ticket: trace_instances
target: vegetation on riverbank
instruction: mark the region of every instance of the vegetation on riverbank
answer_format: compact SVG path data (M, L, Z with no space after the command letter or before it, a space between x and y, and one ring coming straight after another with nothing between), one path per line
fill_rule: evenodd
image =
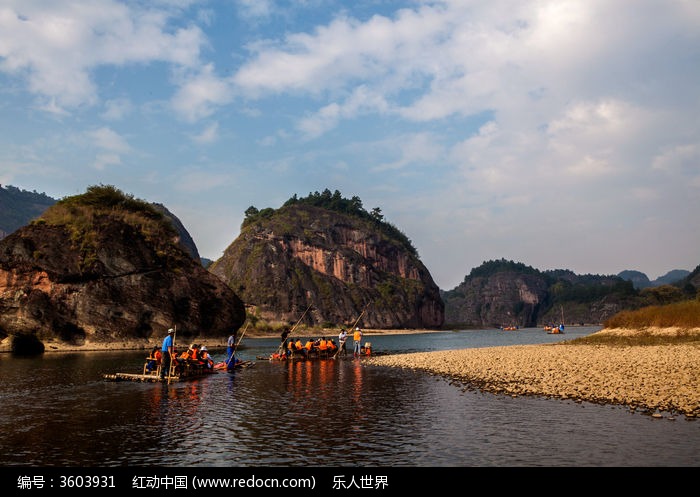
M597 344L623 346L634 345L693 344L700 345L700 296L694 300L689 300L663 305L654 305L631 311L623 311L606 320L602 331L589 336L575 339L567 343L576 344Z

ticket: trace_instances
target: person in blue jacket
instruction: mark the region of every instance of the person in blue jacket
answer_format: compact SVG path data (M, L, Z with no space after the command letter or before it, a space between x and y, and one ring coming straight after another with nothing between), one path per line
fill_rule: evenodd
M235 330L229 337L227 343L227 363L229 358L231 358L234 353L236 339L236 335Z
M164 380L169 371L174 349L174 336L175 332L173 328L170 328L166 337L164 338L161 350L162 356L161 361L161 365L160 378Z

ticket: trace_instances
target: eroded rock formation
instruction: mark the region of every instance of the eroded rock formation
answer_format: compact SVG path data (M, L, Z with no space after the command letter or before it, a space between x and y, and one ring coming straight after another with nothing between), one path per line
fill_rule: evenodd
M207 271L180 247L178 234L160 213L148 206L142 211L123 211L120 206L65 205L60 201L37 220L0 241L0 339L21 335L32 335L40 340L57 339L79 345L89 342L111 342L163 336L168 328L176 326L180 337L185 339L189 336L225 336L245 322L245 311L242 301L222 280Z
M291 205L276 210L273 215L243 226L240 234L209 270L227 282L235 292L265 320L295 322L309 308L303 322L310 325L333 326L351 323L365 310L360 326L376 328L434 328L443 325L444 308L438 289L429 272L408 246L378 229L379 224L353 216L308 205Z

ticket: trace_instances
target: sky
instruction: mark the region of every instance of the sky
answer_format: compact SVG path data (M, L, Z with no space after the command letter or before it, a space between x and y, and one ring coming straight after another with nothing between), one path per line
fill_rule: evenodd
M377 206L386 220L407 235L439 288L450 291L483 262L504 258L542 270L569 269L578 274L616 274L624 270L641 270L652 280L674 269L694 270L700 263L700 3L696 0L540 0L536 1L244 0L0 0L0 183L61 198L84 193L92 185L112 185L135 198L163 204L182 221L203 257L216 261L239 234L246 208L279 208L288 198L329 190L346 198L359 197L368 212Z

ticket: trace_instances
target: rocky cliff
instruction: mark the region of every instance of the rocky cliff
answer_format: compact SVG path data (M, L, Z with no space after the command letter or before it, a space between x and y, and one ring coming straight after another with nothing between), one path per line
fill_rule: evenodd
M447 324L474 327L493 327L508 326L533 327L564 322L565 324L592 323L599 324L620 311L638 308L649 303L649 296L640 296L631 283L617 276L577 275L567 270L541 271L520 263L502 260L486 262L472 271L455 289L441 293L445 304L445 320Z
M197 262L203 264L196 245L188 231L179 219L163 205L158 203L152 203L151 205L158 211L162 213L166 219L170 221L170 222L178 233L179 241L180 246Z
M5 346L7 337L35 337L38 342L55 339L79 345L91 342L121 342L132 339L162 338L169 327L177 326L178 336L184 340L189 336L225 336L245 322L245 311L242 301L223 281L207 271L182 249L177 231L153 205L133 199L110 187L90 187L86 194L61 200L44 212L41 217L0 241L0 338Z
M541 314L549 304L548 283L544 277L538 275L526 274L510 271L503 271L491 275L468 278L454 290L444 295L446 307L446 322L457 323L480 327L518 326L535 326Z
M268 209L242 226L241 233L225 251L222 257L209 267L210 271L224 280L262 318L268 321L296 322L309 307L303 321L307 325L334 326L353 323L366 308L359 325L374 328L435 328L443 325L444 308L438 289L429 272L406 241L392 235L392 230L383 230L383 223L375 219L301 203L293 203L276 210Z

